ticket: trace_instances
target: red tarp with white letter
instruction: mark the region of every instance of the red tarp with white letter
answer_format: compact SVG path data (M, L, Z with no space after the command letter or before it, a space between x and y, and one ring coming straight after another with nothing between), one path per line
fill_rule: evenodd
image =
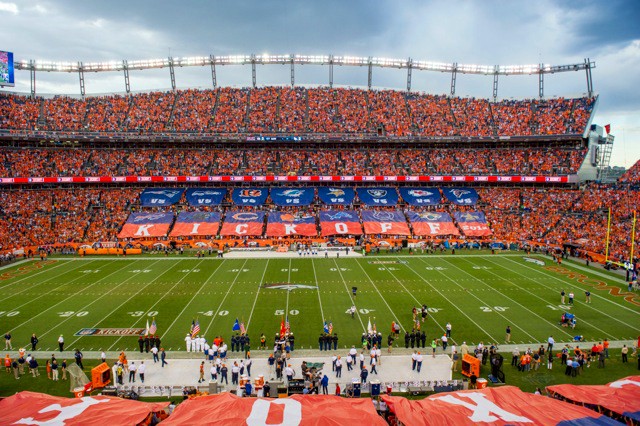
M97 424L107 423L111 426L122 425L135 425L144 421L150 413L162 411L168 406L170 402L148 403L112 397L100 396L77 398L66 398L31 392L24 391L4 399L0 400L0 425L14 424L35 425L40 424L63 425L67 426Z
M264 212L260 211L251 212L247 211L229 211L226 214L222 227L220 231L220 235L225 236L238 236L242 237L247 236L261 236L263 232L264 222Z
M162 422L163 425L202 425L303 425L316 426L349 425L384 426L388 425L376 412L371 399L349 399L326 395L295 395L284 399L240 398L229 393L205 396L185 401L179 405L168 419Z
M171 212L166 212L144 213L139 212L137 213L131 213L119 234L117 238L136 238L159 237L165 237L174 218L174 214Z
M422 400L410 400L401 397L383 396L384 401L389 406L390 412L395 414L400 422L405 425L449 425L453 426L464 425L490 424L495 426L508 425L620 425L614 420L583 407L573 405L544 396L524 392L512 385L496 388L442 393L431 396Z
M631 376L603 385L579 385L566 384L546 387L549 394L578 405L584 405L597 410L614 418L618 418L625 417L624 421L631 423L632 420L640 424L640 376Z

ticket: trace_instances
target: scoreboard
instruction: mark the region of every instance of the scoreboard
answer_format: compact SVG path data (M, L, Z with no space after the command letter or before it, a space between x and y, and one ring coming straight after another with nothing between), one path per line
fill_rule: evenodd
M13 87L15 86L14 69L13 52L0 51L0 87L8 86Z

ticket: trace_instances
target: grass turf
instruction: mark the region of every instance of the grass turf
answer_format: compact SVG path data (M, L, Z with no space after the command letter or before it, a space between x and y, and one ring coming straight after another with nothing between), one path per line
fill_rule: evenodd
M361 258L305 257L286 259L197 259L189 256L120 258L52 258L45 262L35 261L0 270L0 331L12 331L14 347L30 348L29 339L33 332L40 338L38 349L49 351L56 349L58 335L64 334L67 349L96 350L134 350L137 346L137 337L93 336L75 336L82 328L142 328L155 317L163 346L168 350L184 350L184 337L195 317L208 340L218 335L229 338L236 318L244 322L255 350L262 332L270 343L284 316L288 316L298 348L315 348L325 320L331 321L341 348L357 343L370 320L386 338L392 321L400 322L403 331L412 328L412 307L428 304L429 316L423 326L429 339L441 337L446 322L452 323L452 337L455 342L503 344L506 325L512 326L512 342L523 346L545 341L551 334L558 343L570 341L576 333L588 340L635 340L640 332L640 298L625 297L626 286L622 277L567 262L559 267L543 257L546 266L524 261L522 253L491 255L463 250L455 255L373 256ZM559 327L558 322L562 313L568 310L576 315L579 324L575 330ZM560 305L561 289L577 295L573 306ZM309 287L286 290L264 286L278 283L302 284ZM346 312L353 303L351 287L358 287L355 303L358 309L354 319ZM592 303L586 304L584 292L588 289L592 294ZM548 380L563 374L557 369ZM602 384L612 378L605 373ZM536 377L549 375L544 369ZM404 346L403 335L396 345Z

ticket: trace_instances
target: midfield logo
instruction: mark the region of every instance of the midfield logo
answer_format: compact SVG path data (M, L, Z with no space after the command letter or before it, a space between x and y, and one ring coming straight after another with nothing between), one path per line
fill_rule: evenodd
M265 283L262 288L273 289L291 290L296 289L317 289L317 287L315 286L301 284L281 283Z

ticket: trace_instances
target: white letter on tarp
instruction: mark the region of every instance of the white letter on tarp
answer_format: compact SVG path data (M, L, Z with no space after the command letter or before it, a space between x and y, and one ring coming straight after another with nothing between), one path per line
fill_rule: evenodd
M337 233L344 234L348 233L348 228L346 224L342 223L335 223L335 228Z
M382 222L384 223L380 223L381 227L381 232L383 233L387 231L392 229L392 223L386 223Z
M468 418L475 422L494 422L500 420L507 422L516 422L531 423L533 421L525 417L509 412L498 406L493 402L486 399L484 394L476 392L469 393L458 393L432 398L443 401L451 404L464 406L474 413ZM472 400L475 404L463 401L458 398L463 397Z
M140 225L138 229L135 234L137 236L150 236L150 234L148 231L150 228L154 226L153 224L149 224L147 225Z
M435 235L437 235L438 234L440 230L440 226L439 223L426 222L430 229L430 234Z
M291 224L285 224L285 234L288 235L295 234L297 233L295 227L297 225Z
M239 235L245 234L247 233L246 228L249 226L246 224L240 224L238 225L237 225L235 230L237 234L241 234Z
M66 420L74 419L76 417L80 415L91 406L102 403L108 403L109 399L100 399L100 400L90 397L83 397L79 403L64 407L59 404L52 404L40 410L37 414L43 414L58 411L59 412L56 416L52 418L47 414L48 420L44 420L40 421L36 420L32 417L20 419L14 424L41 425L65 424Z
M198 232L198 228L200 227L201 223L194 223L193 225L192 232L191 230L190 234L197 234Z
M246 424L249 426L263 426L267 424L267 420L271 404L275 404L284 405L283 416L283 422L279 424L270 423L271 426L296 426L301 423L302 415L302 408L300 402L290 399L279 399L271 401L264 399L257 399L253 405L250 413L246 420Z

